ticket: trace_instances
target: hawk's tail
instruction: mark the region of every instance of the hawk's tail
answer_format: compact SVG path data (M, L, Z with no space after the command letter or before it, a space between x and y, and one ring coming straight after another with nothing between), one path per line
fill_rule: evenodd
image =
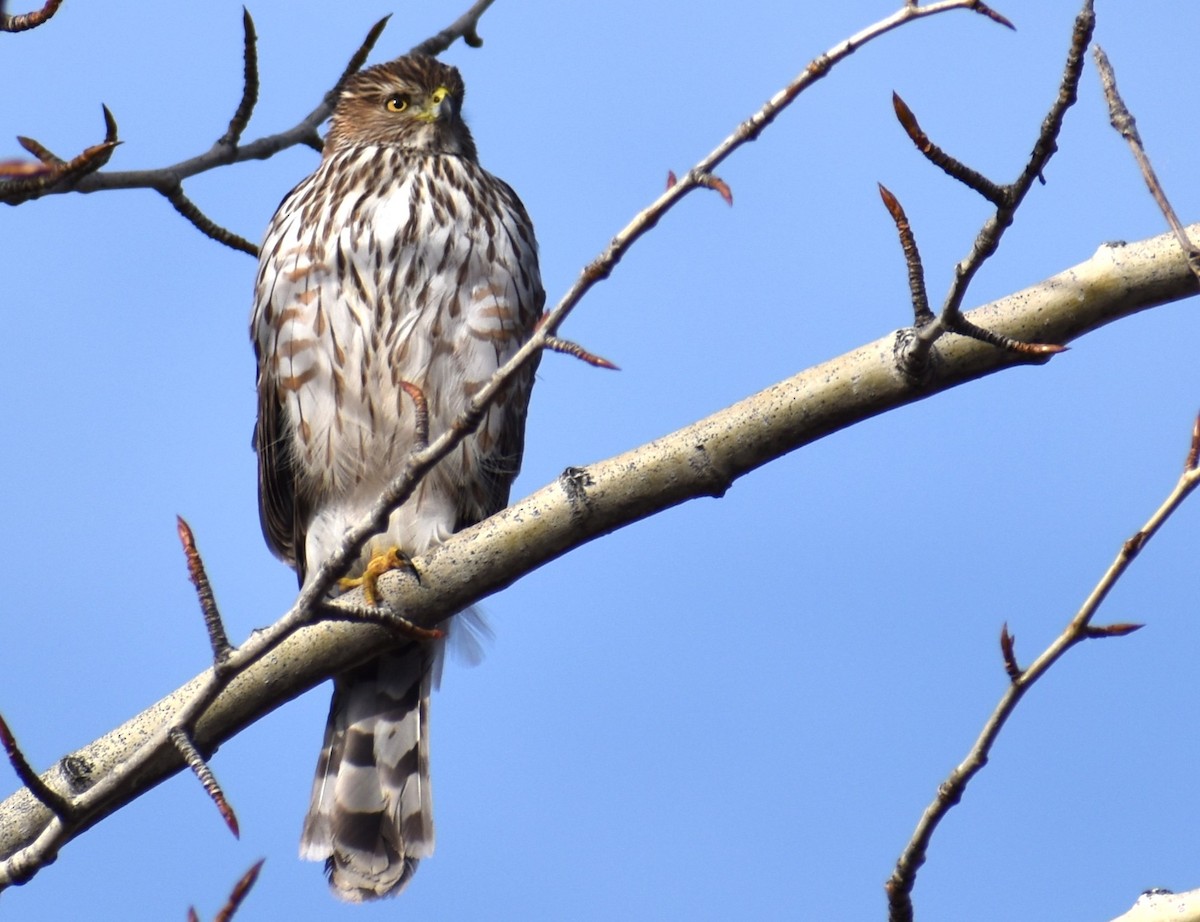
M434 645L416 643L337 677L323 746L318 762L309 811L302 831L300 855L308 860L325 860L331 887L338 897L354 903L400 893L415 871L420 859L433 854L434 838L429 767L428 714Z

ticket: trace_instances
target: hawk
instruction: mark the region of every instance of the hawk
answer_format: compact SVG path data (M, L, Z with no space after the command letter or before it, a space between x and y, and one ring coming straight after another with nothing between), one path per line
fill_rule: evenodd
M479 166L474 141L461 116L464 86L458 70L427 56L411 55L358 72L342 86L318 168L285 197L268 227L261 251L250 330L257 358L258 414L254 442L258 457L260 518L267 544L306 581L381 493L418 439L413 388L426 399L429 436L433 439L463 413L471 398L532 334L544 304L533 227L514 190ZM432 676L442 645L412 640L337 678L300 848L302 858L324 861L334 894L354 903L399 892L434 846L429 766L428 710ZM378 560L421 554L456 532L504 508L523 453L524 427L535 362L529 362L502 390L473 434L430 472L367 547L354 567L370 596Z

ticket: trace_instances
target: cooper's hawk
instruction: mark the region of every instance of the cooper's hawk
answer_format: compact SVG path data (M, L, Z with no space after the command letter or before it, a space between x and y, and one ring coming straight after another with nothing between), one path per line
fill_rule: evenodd
M464 87L457 69L415 54L362 71L347 81L337 103L320 166L283 200L269 227L262 248L251 327L258 363L259 412L256 432L261 520L267 543L304 578L323 562L393 477L415 440L413 385L427 401L429 437L435 437L461 415L471 397L531 334L544 305L533 228L513 189L480 167L472 138L461 117ZM428 709L432 667L440 645L414 642L336 678L331 709L301 842L301 857L325 861L332 888L344 900L359 901L400 891L434 844L428 764ZM522 457L526 410L534 369L531 361L499 396L473 435L432 470L364 551L356 570L394 546L413 557L505 506Z

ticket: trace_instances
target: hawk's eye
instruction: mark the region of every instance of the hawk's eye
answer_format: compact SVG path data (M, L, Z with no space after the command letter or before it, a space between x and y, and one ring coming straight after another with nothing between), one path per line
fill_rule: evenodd
M409 105L408 97L400 94L395 94L388 98L386 104L387 110L394 113L399 113L405 111Z

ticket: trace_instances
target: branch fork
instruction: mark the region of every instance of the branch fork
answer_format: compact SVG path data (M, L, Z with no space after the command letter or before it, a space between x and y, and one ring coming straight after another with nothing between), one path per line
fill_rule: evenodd
M1028 360L1045 360L1067 347L1052 343L1024 342L984 329L966 320L961 310L965 294L979 268L992 256L1034 181L1042 178L1047 163L1055 152L1065 113L1076 101L1084 54L1094 31L1095 21L1092 0L1087 0L1077 17L1058 94L1044 121L1028 162L1016 180L1006 185L998 185L936 145L921 127L915 115L899 95L893 92L893 105L897 119L915 146L929 161L994 205L996 210L980 230L969 255L955 266L953 282L939 314L931 313L925 291L924 274L914 236L897 198L881 186L881 193L899 232L907 266L914 314L914 328L897 339L896 356L900 372L915 383L926 382L931 374L930 354L936 341L949 332L979 340Z

